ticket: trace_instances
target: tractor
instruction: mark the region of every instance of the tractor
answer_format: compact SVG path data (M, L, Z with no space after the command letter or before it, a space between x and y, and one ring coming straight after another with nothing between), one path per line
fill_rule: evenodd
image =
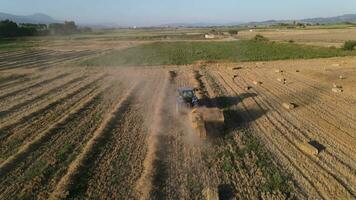
M217 108L208 108L201 103L202 99L197 97L196 92L199 90L195 88L191 88L178 88L178 94L176 108L177 113L181 115L188 115L193 129L195 129L200 138L205 139L207 138L207 129L209 129L209 132L216 132L221 126L224 122L224 118L223 114L221 110Z
M178 112L182 112L183 111L182 107L184 106L186 108L193 108L198 106L198 97L197 99L195 92L197 91L193 88L179 88L178 91L177 106L177 110Z

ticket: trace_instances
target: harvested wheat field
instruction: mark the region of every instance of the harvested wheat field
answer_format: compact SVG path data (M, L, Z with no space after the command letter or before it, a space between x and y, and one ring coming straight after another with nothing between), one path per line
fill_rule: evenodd
M276 155L276 159L281 161L283 168L291 172L294 178L302 188L307 190L308 195L316 199L355 199L356 180L355 171L355 153L356 137L355 117L356 111L355 102L356 68L355 70L356 58L338 59L324 59L293 61L282 61L263 63L247 63L241 64L242 68L237 71L232 69L235 65L228 67L210 67L208 72L218 83L217 90L229 95L240 97L240 103L235 106L244 119L256 118L253 122L248 125L265 143L267 148ZM259 80L264 83L246 91L243 86L250 85L253 80ZM341 93L333 93L331 89L334 82L345 90ZM291 110L287 110L282 107L283 102L292 102L295 107ZM280 83L275 79L280 76L286 77L286 84ZM348 75L348 79L339 79L339 73ZM254 110L259 110L263 115L256 115ZM232 80L230 76L234 74L238 75ZM275 69L282 71L276 74ZM307 143L307 149L303 146Z
M301 29L297 30L279 29L275 29L271 28L271 29L249 31L242 31L239 35L240 38L252 38L257 34L261 34L273 40L278 41L284 41L286 42L291 41L304 44L321 46L334 47L341 47L345 40L356 40L356 28L338 28L316 29Z
M199 63L194 65L110 67L89 67L76 64L78 60L102 53L101 48L65 51L44 48L35 50L21 50L0 54L0 199L213 199L214 196L223 199L356 199L356 106L356 59L352 57L286 61L230 63ZM225 123L223 128L204 139L199 138L186 116L177 114L175 110L178 87L198 87L205 106L217 108L223 111ZM333 92L331 88L342 88L342 92ZM168 71L174 71L174 78Z
M36 1L15 0L1 2L0 15L0 200L356 200L356 0L324 1L286 1L274 2L257 0L245 1L86 1L82 0Z

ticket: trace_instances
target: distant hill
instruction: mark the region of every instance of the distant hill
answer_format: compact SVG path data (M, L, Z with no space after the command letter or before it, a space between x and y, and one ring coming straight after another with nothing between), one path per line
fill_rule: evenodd
M222 26L227 26L248 25L271 25L283 23L293 23L293 21L301 22L306 23L317 24L315 23L324 24L340 23L347 22L356 23L356 14L346 14L346 15L324 18L311 18L298 20L294 19L286 20L272 20L253 22L243 23L239 22L227 23L177 23L167 24L156 26L159 27L203 27Z
M340 16L323 18L312 18L296 20L292 19L288 20L271 20L255 22L241 23L243 22L221 23L203 23L205 22L197 23L175 23L152 26L153 27L205 27L226 26L230 26L247 25L251 26L256 25L271 25L283 23L291 23L294 21L305 23L309 23L314 24L318 23L321 24L327 24L347 22L356 23L356 14L348 14ZM9 13L0 13L0 20L8 19L15 22L20 23L39 23L43 24L58 23L63 22L63 21L55 19L45 14L38 13L36 14L24 16L8 14ZM100 24L91 24L78 24L81 26L87 26L95 28L116 28L123 27L114 23Z
M323 24L327 24L340 23L347 22L356 23L356 14L347 14L345 15L333 17L321 18L312 18L297 20L271 20L259 22L251 22L243 24L245 25L271 25L283 23L291 23L294 21L305 23L318 24L316 23Z
M323 18L314 18L300 20L303 22L312 23L318 23L327 24L334 23L349 22L356 23L356 14L348 14L344 15L335 17Z
M0 12L0 20L4 20L8 19L17 23L25 23L44 24L57 23L62 21L54 19L53 18L47 15L39 13L31 15L26 16L14 15Z
M216 23L173 23L169 24L164 24L156 26L157 27L208 27L221 26L224 24Z
M228 26L234 26L241 25L242 23L242 22L224 23L211 23L202 22L198 23L176 23L164 24L156 26L153 27L211 27Z

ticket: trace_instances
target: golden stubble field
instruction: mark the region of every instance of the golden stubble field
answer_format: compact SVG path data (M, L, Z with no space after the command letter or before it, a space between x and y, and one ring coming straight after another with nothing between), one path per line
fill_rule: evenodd
M284 61L236 63L219 63L200 65L136 67L90 67L77 66L76 61L95 55L111 48L109 44L93 47L82 43L71 48L68 43L65 50L44 48L35 50L0 53L0 73L3 80L0 84L0 199L39 199L58 198L89 199L205 199L208 191L215 191L223 198L250 199L283 199L287 198L310 199L354 199L356 191L356 153L356 106L356 61L355 57ZM203 141L197 138L186 118L174 114L176 88L193 86L194 80L193 71L200 73L201 89L211 104L224 110L226 130L219 136ZM260 164L261 159L256 149L240 156L239 152L247 147L246 139L250 134L262 141L261 149L265 149L273 159L272 165L291 176L291 181L287 183L291 193L269 192L261 187L268 181ZM311 141L320 152L312 156L299 145ZM282 104L288 102L297 106L291 110L285 109ZM169 70L175 70L178 76L173 80L169 79ZM342 92L332 92L333 85L342 86ZM228 135L229 141L224 140Z
M331 47L341 47L344 42L348 40L356 40L356 28L341 28L339 29L305 29L307 30L299 29L276 29L254 30L251 32L248 30L239 32L239 38L245 39L249 39L253 38L257 34L261 34L266 37L272 40L279 41L283 41L287 42L291 40L298 43L311 45Z

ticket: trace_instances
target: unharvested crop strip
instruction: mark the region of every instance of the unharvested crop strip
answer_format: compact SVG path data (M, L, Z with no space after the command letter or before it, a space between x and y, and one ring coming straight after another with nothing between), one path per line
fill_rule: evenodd
M130 88L123 98L112 110L104 120L100 126L93 134L92 138L88 141L86 145L83 149L81 153L77 157L70 165L67 172L61 179L58 183L54 191L49 198L54 199L60 199L65 198L68 193L67 191L70 189L71 185L75 180L84 166L91 154L97 146L96 146L103 138L109 132L107 128L112 122L116 117L118 115L126 108L128 103L133 99L133 95L140 85L136 83L135 85Z
M41 77L42 77L42 75L38 75L31 77L27 75L24 75L24 76L18 79L13 80L2 85L0 85L0 97L4 96L7 93L13 92L19 88L21 89L22 88L27 87L30 85L32 85L38 83L38 81L36 83L35 81ZM27 84L23 84L24 82L28 82ZM38 80L40 81L43 81L43 79ZM16 71L14 72L15 74L16 72ZM9 72L12 73L14 73L13 72ZM17 86L19 87L16 87ZM9 90L11 91L8 91Z
M6 61L13 60L23 60L27 58L27 57L31 57L39 55L43 53L47 53L43 51L34 51L36 52L30 51L26 51L18 54L14 54L3 56L0 57L0 61L2 61L6 63Z
M66 121L67 118L79 111L83 108L99 95L100 95L100 93L98 94L94 93L84 101L83 102L79 102L73 109L67 111L65 115L60 118L57 122L51 125L45 130L38 134L36 138L22 146L18 152L10 157L2 163L0 165L0 177L6 175L12 168L16 166L16 163L23 159L24 158L28 155L40 145L46 141L51 135L47 134L52 132L50 131L54 129L55 129Z
M82 76L82 77L75 78L62 85L56 87L52 89L51 89L45 93L44 93L33 98L25 101L21 103L14 105L6 110L2 111L0 111L0 119L13 114L18 111L22 109L21 108L30 106L33 107L33 103L34 104L37 102L41 102L42 99L47 98L53 94L59 93L60 92L66 89L69 89L69 86L73 86L72 85L81 81L86 78L88 78L86 76ZM12 100L15 101L17 100Z
M139 99L143 95L139 93L139 96L128 103L122 111L116 115L112 121L107 127L104 135L90 154L85 163L85 170L80 170L80 174L75 179L68 191L69 195L67 199L85 198L90 199L99 196L103 199L115 199L119 198L132 199L136 199L135 191L132 189L135 182L139 177L143 168L142 164L146 150L145 140L147 131L146 126L141 123L144 119L140 107L144 106Z
M1 67L0 66L0 71L14 70L17 69L28 68L35 65L44 65L54 60L58 60L60 59L43 60L37 60L36 58L36 60L24 62L19 63L15 64L10 63L5 66Z
M49 109L53 106L68 98L73 96L80 91L84 90L90 87L91 87L101 81L105 76L106 75L101 75L103 76L98 77L88 84L81 87L73 92L67 93L62 94L58 99L54 99L53 101L50 101L45 104L43 104L40 108L33 110L33 111L26 114L20 118L14 123L3 123L2 126L4 127L0 127L0 131L4 129L7 129L16 125L16 124L23 123L35 116L42 113L43 112L47 109Z
M80 110L66 119L66 121L55 129L51 129L50 137L35 150L30 153L27 157L19 162L17 166L6 175L4 179L0 178L0 184L10 183L8 187L4 188L4 190L0 189L0 193L5 190L3 198L10 196L12 192L21 190L21 183L28 185L27 190L22 192L21 199L24 196L42 197L47 199L49 194L53 191L57 183L67 170L70 164L80 153L87 142L92 136L94 132L100 125L105 114L109 112L116 102L118 102L117 95L121 93L122 89L121 87L116 87L116 84L111 84L103 90L88 104ZM56 161L46 166L41 172L41 176L35 179L29 178L23 181L21 177L17 177L17 174L22 174L26 177L31 176L33 170L37 169L39 164L54 159ZM63 151L63 144L72 146L71 151ZM63 152L62 156L57 155L59 152ZM1 194L0 199L2 198Z
M66 63L74 62L74 61L82 59L84 57L93 55L96 52L91 52L93 53L87 53L83 55L79 54L80 55L71 55L68 57L58 58L52 61L45 61L41 63L43 64L36 63L32 65L26 66L24 67L27 69L33 69L44 70L57 65L59 64L62 65ZM1 67L0 69L1 71Z
M12 83L25 78L27 76L23 74L24 75L10 75L3 77L0 76L0 89L7 85L12 84Z
M22 119L14 124L8 126L1 129L0 128L0 132L4 132L0 137L0 150L1 154L0 158L6 158L11 155L11 153L15 152L20 145L33 136L36 132L40 132L47 129L47 127L54 123L64 115L66 114L59 110L52 110L59 106L66 106L65 110L71 110L73 105L75 107L76 103L82 101L91 95L99 87L93 87L93 83L91 83L74 91L60 99L47 106L39 111L34 113L27 117ZM13 140L17 140L20 138L21 143L15 144L10 145ZM54 120L48 121L47 116ZM8 138L14 136L17 138L9 139ZM72 98L77 99L74 103ZM30 121L32 123L27 123ZM40 127L37 126L40 125Z
M15 103L16 102L15 98L19 98L19 96L27 96L27 92L33 95L39 90L43 89L44 88L48 88L56 86L53 83L61 82L62 78L66 78L64 80L70 79L70 77L75 77L69 73L64 73L66 74L61 74L60 77L48 76L48 78L46 79L42 79L38 80L38 78L34 79L38 81L35 81L31 79L28 84L15 84L20 86L19 87L11 88L6 91L2 94L0 94L0 105L2 105L6 104L8 100L12 99L13 101L11 102ZM41 77L46 77L46 75L45 75ZM48 87L47 86L48 83Z
M6 94L8 92L15 90L19 88L21 88L26 85L31 85L36 83L37 80L44 76L40 75L36 75L38 76L28 77L18 81L14 82L11 84L1 87L0 86L1 92L0 96L1 95Z
M38 87L42 85L47 84L53 81L60 79L69 75L69 73L63 73L61 74L56 76L49 79L44 80L40 82L36 83L32 85L15 91L5 94L1 96L0 95L0 100L2 100L9 97L25 91L27 91L34 88Z
M28 68L35 65L42 65L51 64L52 60L54 62L58 61L60 62L66 60L65 58L62 58L66 55L61 55L57 56L52 56L44 58L34 58L22 61L21 63L15 64L10 64L6 67L1 67L0 69L1 71L10 69L23 68L21 67Z
M55 56L54 53L59 53L49 50L35 50L37 51L32 51L24 52L23 54L11 55L7 56L6 59L7 61L11 60L28 61L36 60L40 60L44 58L49 58Z
M20 50L10 51L1 51L0 54L0 58L5 58L10 55L13 55L22 54L26 52L26 50L22 49L18 49Z
M61 86L54 88L54 89L35 97L32 99L25 100L25 101L11 107L7 110L1 111L0 114L0 128L7 125L8 124L15 119L32 112L33 110L37 110L41 109L57 99L68 93L67 91L64 91L64 89L68 89L68 91L71 91L72 89L77 87L81 85L81 81L74 81L77 83L73 84L68 84L71 86L61 87Z
M50 137L46 141L41 144L27 156L23 159L4 177L0 177L0 184L7 186L0 189L0 199L12 197L13 192L17 191L21 191L20 194L16 195L19 199L26 199L30 196L38 198L48 198L49 193L52 191L56 183L61 177L70 163L80 152L83 146L91 136L95 129L99 125L102 118L102 113L105 112L107 103L104 99L104 94L110 90L106 89L95 93L100 93L94 99L79 111L67 118L65 122L49 132ZM41 175L33 179L33 170L38 169L38 165L42 165ZM44 166L42 164L50 160L54 162ZM69 144L71 151L63 151ZM26 189L23 191L21 185L27 185ZM18 174L24 175L19 177Z
M24 78L17 79L10 82L5 83L7 84L2 84L0 87L1 90L8 88L15 85L15 86L21 84L22 84L30 80L34 80L35 77L31 78L27 77L22 77Z

